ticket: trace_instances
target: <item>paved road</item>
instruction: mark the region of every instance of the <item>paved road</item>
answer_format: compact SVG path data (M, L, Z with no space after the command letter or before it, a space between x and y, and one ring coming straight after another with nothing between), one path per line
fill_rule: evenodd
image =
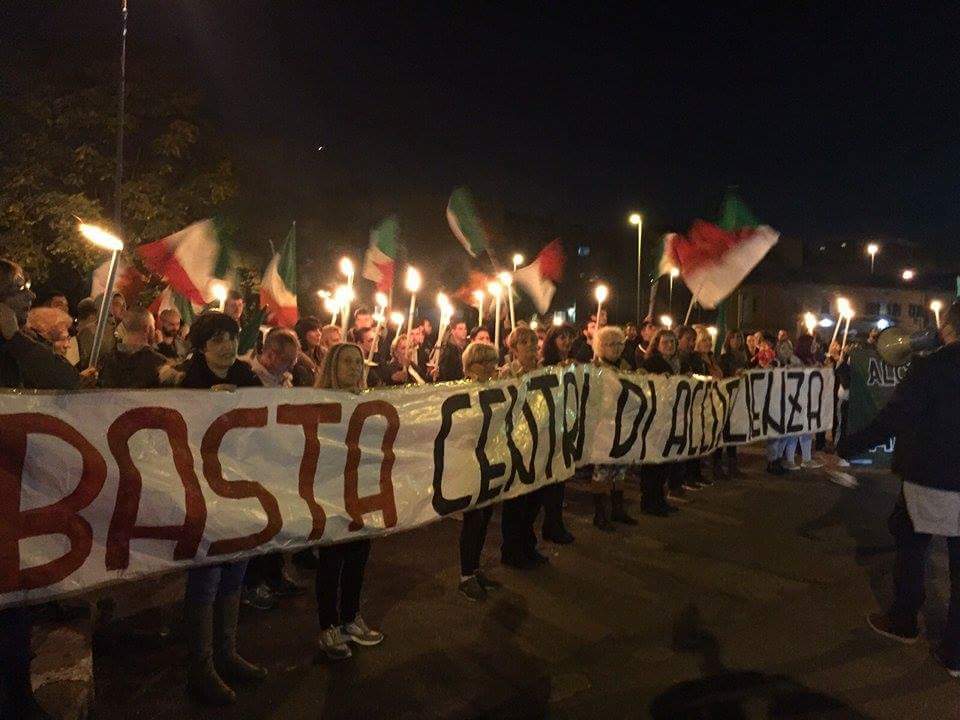
M640 525L608 536L592 528L589 496L569 491L569 525L578 542L564 548L549 547L550 565L529 573L498 567L499 528L494 517L484 562L507 587L484 604L471 604L456 593L458 522L452 519L375 543L367 573L364 616L388 635L381 647L359 649L352 660L335 666L314 663L316 624L311 596L299 597L268 613L247 613L241 621L245 654L269 667L270 680L257 691L242 691L237 706L216 713L217 718L595 718L685 717L683 708L726 702L722 717L861 718L957 718L960 687L931 661L928 641L907 648L874 636L863 623L864 614L888 602L893 543L884 526L897 486L889 475L862 476L859 490L844 489L811 472L773 479L761 473L759 458L752 457L746 478L701 490L678 516L668 519L643 518ZM213 717L183 698L183 645L152 646L121 636L97 646L95 718L181 719ZM947 590L944 547L937 542L928 593L927 634L936 636L944 625Z

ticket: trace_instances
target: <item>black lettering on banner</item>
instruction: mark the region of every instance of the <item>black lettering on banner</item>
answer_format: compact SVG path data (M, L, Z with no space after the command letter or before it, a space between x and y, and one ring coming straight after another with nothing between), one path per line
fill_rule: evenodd
M550 373L528 379L528 390L536 390L541 391L547 405L549 418L549 438L548 453L545 470L545 475L548 479L553 477L552 466L556 443L556 424L555 420L556 412L555 402L551 389L559 386L559 381L556 375Z
M441 426L434 444L434 470L432 503L435 510L439 515L444 516L465 508L470 505L471 496L467 495L454 499L444 498L442 485L444 466L444 445L452 427L453 414L458 411L469 408L471 404L469 393L459 393L449 397L441 404Z
M709 447L707 440L706 411L706 407L709 400L712 389L712 382L703 383L703 391L701 395L700 411L701 427L699 450L700 454L704 453Z
M756 406L756 402L760 395L757 391L756 387L757 381L768 381L768 373L764 372L758 372L754 373L750 373L747 388L748 394L748 411L750 423L750 440L754 439L765 432L761 422L761 414Z
M584 375L585 386L582 401L580 389L577 385L575 372L565 372L563 376L563 406L562 410L563 424L562 449L565 467L569 468L577 461L581 459L584 445L585 421L584 414L588 389L589 375ZM568 405L568 398L570 394L570 387L575 392L574 409L576 420L572 427L568 427L567 421Z
M529 404L525 400L522 410L530 431L531 439L531 451L529 468L525 465L523 457L514 439L514 413L519 393L516 386L511 385L506 387L512 400L505 419L508 446L511 456L511 473L503 488L504 492L509 490L518 475L521 483L528 485L535 482L535 464L538 442L538 431L535 418Z
M583 387L580 399L578 420L579 430L574 456L575 461L581 460L583 455L586 435L586 418L587 406L590 390L590 375L584 371L583 376Z
M687 445L687 440L691 394L691 390L689 382L685 380L680 380L677 385L674 405L672 411L670 432L663 449L663 457L669 457L672 447L677 445L677 455L682 455ZM684 424L682 429L678 433L677 422L677 411L681 409Z
M482 390L478 393L479 403L484 418L475 453L480 467L480 489L478 494L477 505L495 497L504 489L502 484L493 488L489 487L491 481L503 476L506 471L506 465L502 462L491 464L486 454L486 445L493 413L492 409L494 405L506 402L506 398L501 387Z
M657 412L657 404L656 385L653 380L648 380L649 398L650 407L648 415L642 431L641 441L640 462L646 458L647 444L647 437Z
M774 379L778 374L769 370L765 373L767 378L767 386L764 401L763 415L762 422L764 435L768 434L770 427L778 434L783 434L784 430L785 400L785 385L781 375L780 390L780 415L779 420L773 417L770 413L770 407L774 384Z
M750 426L749 422L750 410L748 399L750 395L749 390L749 384L744 382L742 376L724 383L723 391L719 393L724 421L722 433L722 439L725 444L730 444L746 442L750 431ZM733 433L732 422L736 400L731 401L731 397L735 398L741 394L737 391L744 387L743 396L748 418L747 434Z
M799 432L805 430L803 422L795 423L794 418L799 415L800 419L803 419L803 409L800 400L800 395L803 388L806 372L794 370L785 373L784 384L788 382L797 382L791 391L787 393L787 398L790 408L785 425L785 431L789 433Z
M717 404L719 392L719 384L715 381L711 383L709 395L711 416L712 420L711 437L707 449L711 451L716 448L720 440L721 428L721 424L719 419L721 416L717 411Z
M821 428L822 422L822 411L824 404L824 390L825 384L821 370L813 370L809 372L807 387L807 413L808 427L812 430ZM818 386L816 392L814 392L814 380ZM816 407L814 410L814 398L816 398Z
M632 382L621 377L619 379L621 386L621 391L618 398L616 412L614 420L614 433L613 444L608 454L613 458L619 458L627 455L637 439L641 422L646 414L648 404L642 388ZM629 435L622 443L621 438L623 434L623 412L631 394L636 395L639 400L639 406L636 412Z
M695 425L697 394L701 393L701 436L702 434L702 393L704 386L703 381L695 381L690 397L688 431L688 448L687 452L688 456L693 456L700 452L698 444L694 442L694 431Z

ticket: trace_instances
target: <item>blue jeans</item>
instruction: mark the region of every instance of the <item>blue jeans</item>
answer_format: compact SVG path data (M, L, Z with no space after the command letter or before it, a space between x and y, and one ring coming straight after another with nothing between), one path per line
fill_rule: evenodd
M238 593L241 588L248 560L237 561L195 568L188 571L185 599L187 603L198 604L213 604L217 597L223 597Z

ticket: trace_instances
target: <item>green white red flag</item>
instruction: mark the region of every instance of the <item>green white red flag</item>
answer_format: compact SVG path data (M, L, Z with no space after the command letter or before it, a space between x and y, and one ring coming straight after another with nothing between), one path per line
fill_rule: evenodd
M169 308L177 310L180 315L183 322L188 325L192 324L194 317L201 311L202 306L195 306L186 298L175 290L168 284L164 289L154 300L148 308L153 315L158 318L160 313Z
M454 235L471 257L475 257L487 249L489 242L486 230L481 221L471 194L467 188L463 187L454 190L450 197L446 211L446 216L450 227Z
M266 312L268 324L276 326L293 327L298 318L297 297L296 234L294 224L291 228L279 252L274 254L263 275L260 292L260 305Z
M533 262L515 271L513 277L515 284L523 289L533 302L539 313L545 313L549 308L556 289L555 283L561 281L565 259L562 245L559 239L555 239L542 249Z
M369 246L365 253L362 276L376 284L377 290L388 293L393 284L399 242L399 220L394 214L385 219L371 230Z
M726 199L719 224L715 224L702 220L695 220L686 236L675 233L665 235L663 252L660 262L660 274L668 273L673 266L679 268L682 279L702 307L712 309L735 290L743 280L777 242L780 234L767 225L759 224L739 199L731 196Z
M114 286L114 292L119 292L125 299L128 306L136 306L139 301L139 295L145 284L145 278L138 270L121 256L118 260L118 266ZM110 260L106 260L92 272L90 298L96 298L104 294L109 273Z
M166 279L171 287L194 304L203 305L215 300L211 286L212 281L226 277L230 266L228 246L220 242L215 221L207 219L192 224L172 235L138 247L137 251L144 264L151 272Z

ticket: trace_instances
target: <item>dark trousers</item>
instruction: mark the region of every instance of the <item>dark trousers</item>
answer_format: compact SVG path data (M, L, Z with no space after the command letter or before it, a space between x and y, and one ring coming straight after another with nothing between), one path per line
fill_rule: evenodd
M22 702L29 693L31 650L30 646L32 619L29 608L16 607L0 610L0 703L7 703L11 705Z
M501 505L501 523L502 539L501 552L502 556L518 558L526 555L536 548L537 540L534 525L541 506L545 507L544 492L554 487L548 486L515 498L504 501Z
M370 541L365 539L326 547L318 548L318 564L315 587L320 629L324 630L336 625L352 622L358 614L365 567L370 551Z
M669 479L671 464L657 464L655 465L645 465L639 468L641 492L641 509L650 509L660 507L665 503L665 487Z
M543 531L544 535L559 534L564 530L563 515L563 507L565 496L565 482L559 482L544 487L533 494L539 494L539 503L544 509ZM534 510L534 520L538 510Z
M256 587L261 584L265 584L272 588L279 587L283 578L284 558L282 553L277 552L250 558L244 582L244 587Z
M487 529L493 510L492 505L484 508L467 511L463 513L463 521L459 543L461 572L461 576L466 577L474 575L478 570L482 551L486 537ZM526 496L521 496L520 500Z
M928 551L932 535L916 532L908 513L904 499L901 494L888 522L889 528L896 541L896 555L894 567L894 582L895 596L889 615L894 627L908 634L915 634L917 627L917 615L925 600L925 569ZM942 644L943 653L951 660L960 660L960 537L947 537L951 589L947 625Z

